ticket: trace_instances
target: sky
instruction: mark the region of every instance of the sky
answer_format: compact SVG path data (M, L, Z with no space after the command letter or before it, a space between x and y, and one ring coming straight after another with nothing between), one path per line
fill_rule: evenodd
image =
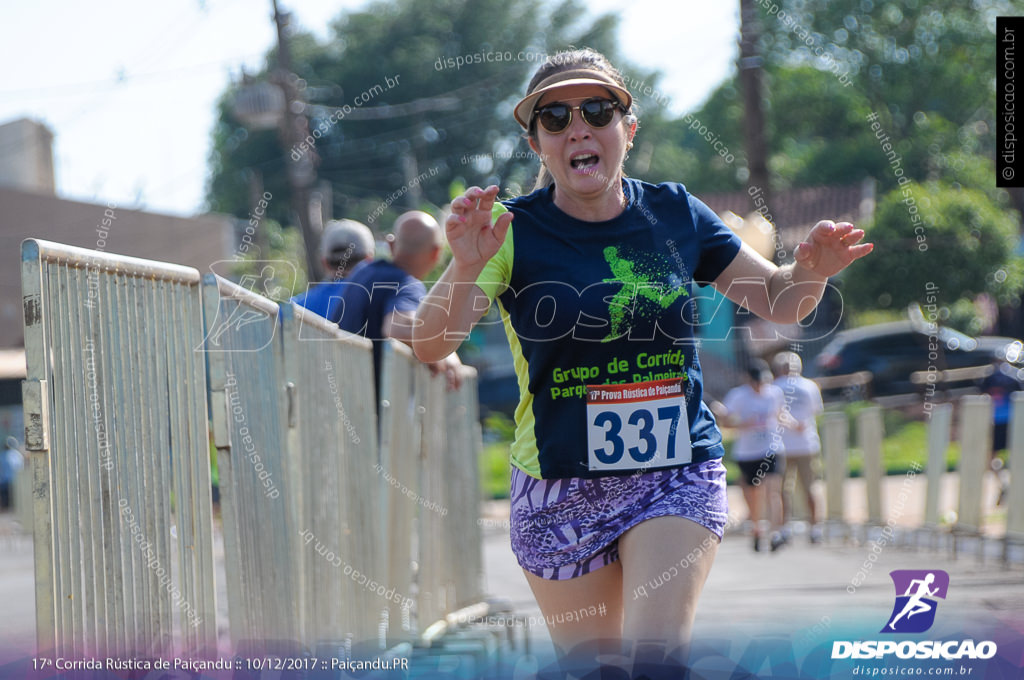
M203 211L216 99L245 67L257 71L267 50L276 43L270 0L169 0L165 2L40 0L20 3L4 0L0 5L0 124L23 116L46 123L54 134L54 161L58 196L178 215L193 215ZM633 64L662 70L661 92L670 99L669 110L679 115L696 108L733 69L737 53L738 2L635 0L591 0L586 3L591 16L611 11L620 14L621 51ZM344 11L365 7L367 0L282 0L281 7L293 13L295 23L326 40L328 22Z

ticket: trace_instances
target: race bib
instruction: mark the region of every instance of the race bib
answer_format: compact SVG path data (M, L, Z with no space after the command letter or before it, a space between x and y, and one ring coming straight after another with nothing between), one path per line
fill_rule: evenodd
M649 469L691 462L692 457L686 406L681 377L642 383L587 386L587 426L589 470L626 470Z

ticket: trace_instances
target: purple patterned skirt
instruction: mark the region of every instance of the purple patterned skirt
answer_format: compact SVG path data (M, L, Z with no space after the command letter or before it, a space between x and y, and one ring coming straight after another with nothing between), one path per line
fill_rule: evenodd
M545 579L564 580L583 575L618 560L618 537L642 521L662 516L677 516L689 519L705 527L721 538L728 518L725 469L720 458L704 462L648 472L588 479L576 478L536 479L513 465L511 476L511 544L519 564L527 571Z

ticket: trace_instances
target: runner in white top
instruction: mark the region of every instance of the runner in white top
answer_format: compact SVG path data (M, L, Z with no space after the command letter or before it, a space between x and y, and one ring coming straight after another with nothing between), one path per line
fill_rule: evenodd
M786 464L783 479L783 503L784 519L787 523L791 518L791 494L798 480L810 514L810 541L815 544L821 540L820 509L812 490L820 463L820 442L815 419L824 409L820 391L816 383L802 376L802 363L799 356L792 352L781 352L773 357L772 368L776 378L774 384L782 390L785 398L784 410L792 417L782 435Z
M786 542L781 530L783 523L783 511L781 489L781 474L784 468L782 433L785 429L779 420L789 420L783 409L784 397L782 390L770 383L771 375L765 362L759 359L750 363L748 383L735 387L727 393L724 403L711 406L716 416L724 424L740 431L731 449L731 455L740 468L742 489L753 531L753 550L760 551L761 545L760 523L762 510L766 502L772 530L771 550L775 551Z

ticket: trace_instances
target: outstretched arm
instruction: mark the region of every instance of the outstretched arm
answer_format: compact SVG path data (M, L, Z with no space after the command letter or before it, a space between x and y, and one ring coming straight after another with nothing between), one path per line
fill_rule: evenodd
M488 298L475 282L487 263L498 251L504 241L513 217L508 212L492 221L492 210L499 188L493 185L485 189L473 187L451 202L451 213L445 223L446 234L453 256L451 263L420 304L416 314L416 324L412 332L412 347L418 358L425 362L440 360L455 350L489 306Z
M841 271L855 260L872 252L873 244L859 244L865 233L851 224L821 221L812 229L807 238L795 249L795 262L781 267L774 265L745 244L733 260L714 282L715 287L733 302L745 307L762 318L777 323L795 323L807 316L820 302L827 279Z

